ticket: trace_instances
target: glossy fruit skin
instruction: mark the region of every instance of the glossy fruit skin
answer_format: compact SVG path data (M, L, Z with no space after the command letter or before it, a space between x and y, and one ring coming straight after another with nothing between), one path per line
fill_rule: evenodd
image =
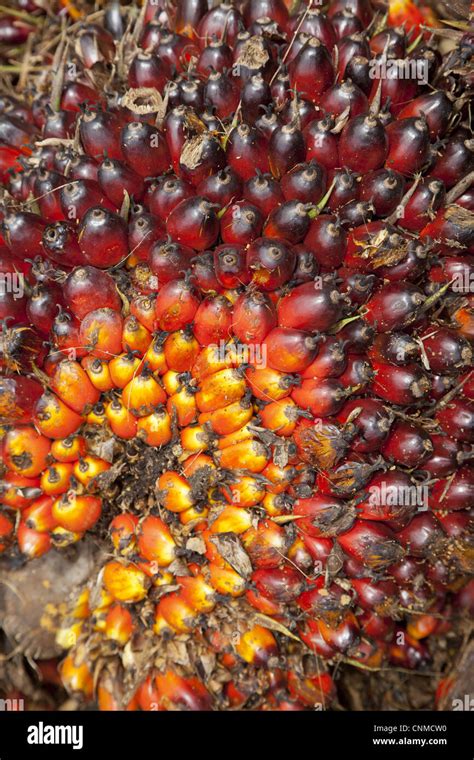
M229 140L226 153L228 165L232 168L243 182L252 178L257 170L263 173L268 172L270 167L267 156L268 152L268 143L266 139L257 129L246 124L242 123L230 133Z
M320 265L327 269L337 268L343 263L346 251L346 245L347 237L345 231L335 216L328 214L321 214L311 222L304 240L305 245L311 249Z
M366 171L379 169L384 163L387 157L389 148L388 139L384 128L378 119L370 115L362 114L349 120L341 134L339 142L339 154L342 165L354 171Z
M198 251L203 251L212 246L218 238L218 222L216 214L210 203L204 199L196 197L181 201L168 216L166 223L167 230L173 239Z
M278 306L278 324L283 327L300 329L312 332L317 330L326 331L329 327L340 319L343 313L342 305L343 299L338 292L332 288L328 283L321 286L317 280L315 282L305 283L296 287L287 295L282 298Z
M244 198L252 204L259 208L265 218L281 203L284 201L285 197L283 193L281 184L269 174L257 174L249 178L243 185L243 192Z
M389 149L386 161L387 166L405 175L410 174L421 169L428 157L429 137L428 126L424 120L413 118L393 122L386 127L389 144Z
M83 319L88 312L96 308L109 308L119 311L121 303L114 281L110 274L92 266L74 268L68 275L64 284L64 296L69 308L78 319Z
M220 219L220 236L224 243L239 245L246 245L261 235L263 224L263 217L259 209L251 204L243 201L238 201L229 206Z
M275 290L289 280L294 269L296 261L294 251L281 241L261 236L251 243L246 252L246 266L252 275L252 279L262 290L267 291Z
M263 292L258 291L241 294L233 309L232 326L233 332L242 343L259 344L263 341L272 328L276 326L277 322L277 318L275 306L269 296Z
M126 258L128 251L128 239L126 226L124 220L116 214L100 207L93 207L85 215L79 229L79 244L85 260L89 264L104 269L117 264Z

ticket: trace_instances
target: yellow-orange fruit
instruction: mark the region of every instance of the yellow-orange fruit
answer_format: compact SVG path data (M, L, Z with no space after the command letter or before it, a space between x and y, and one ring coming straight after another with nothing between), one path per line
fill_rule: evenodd
M214 373L206 377L201 381L200 388L196 395L196 402L198 407L201 412L211 412L224 407L242 398L246 391L246 384L241 372L232 368L227 368Z
M210 582L214 589L220 593L234 597L242 596L246 589L246 580L230 567L222 567L212 561L209 565Z
M69 407L79 414L84 414L99 400L100 392L92 383L83 367L78 362L65 359L60 362L56 367L52 380L52 388L61 400Z
M252 521L251 513L241 507L227 506L212 523L210 529L211 533L232 533L239 534L243 533L250 528Z
M105 392L114 388L114 383L111 377L108 364L106 360L91 356L86 356L81 361L81 365L86 372L89 379L92 384L98 391Z
M86 663L78 661L74 654L69 654L62 662L60 666L60 670L62 682L67 690L71 693L79 692L90 698L93 692L93 677Z
M166 393L154 377L146 371L142 371L139 375L135 376L124 388L122 394L122 402L127 409L139 417L146 416L152 413L157 405L163 404L166 400Z
M218 454L220 466L224 468L232 470L237 469L243 469L253 473L260 473L268 463L270 457L270 453L266 446L258 441L249 439L225 449Z
M138 373L143 363L141 359L140 359L131 352L127 352L111 359L108 366L110 374L114 387L123 389Z
M56 395L46 392L39 399L35 407L34 422L41 433L46 437L55 439L64 438L75 433L83 422L83 418L60 400Z
M41 435L32 427L15 427L8 431L4 439L3 452L5 465L18 474L28 478L32 478L39 475L47 467L48 456L50 452L51 444L47 437Z
M87 488L97 476L110 469L111 465L101 458L90 455L81 458L74 466L74 475L79 482Z
M173 332L166 338L164 345L165 360L168 368L178 372L185 372L190 370L199 354L200 348L199 344L191 330L185 329Z
M58 462L57 463L46 468L41 475L40 485L44 493L48 495L58 495L67 491L71 486L71 477L73 476L74 466L72 463Z
M157 612L173 629L179 633L186 633L191 631L196 622L197 614L193 608L181 597L179 593L175 592L161 598L157 606Z
M123 647L130 638L134 629L134 625L132 616L129 610L120 604L116 604L111 607L108 612L106 617L104 630L106 637L117 642Z
M137 435L147 444L151 446L159 446L164 445L171 441L172 437L171 420L169 413L163 408L159 408L147 416L138 418L137 425Z
M135 437L137 433L137 418L125 406L118 398L114 398L106 407L106 418L113 433L119 437L125 439L130 439Z
M166 524L159 518L153 515L148 515L140 524L138 531L138 550L142 557L154 563L159 567L166 567L176 558L176 544Z
M111 561L105 565L103 576L103 581L105 588L116 601L124 603L133 603L143 600L147 594L149 582L145 574L133 564L123 564L116 561Z
M194 499L192 495L191 488L187 480L175 471L167 471L158 478L158 485L161 495L161 504L172 512L180 512L186 510L194 505Z
M271 658L278 656L278 646L275 637L269 629L259 625L256 625L241 636L235 647L236 651L245 662L259 666L267 666Z
M136 536L136 531L139 521L138 516L128 513L123 513L114 517L109 527L109 530L114 548L121 554L125 555L131 553L135 549L137 537Z
M85 438L79 435L73 435L63 439L59 439L52 442L51 447L51 455L58 461L68 463L74 462L86 453L87 449Z
M28 528L32 529L39 532L47 532L53 529L58 524L52 512L52 508L54 501L50 496L42 496L34 501L31 505L22 511L22 518Z
M136 351L142 356L145 354L152 341L152 336L149 330L133 315L130 315L124 320L122 334L122 347L124 351Z
M91 495L77 495L74 491L70 490L58 498L54 503L52 509L52 513L58 525L69 531L82 533L92 528L99 518L102 510L102 499Z
M253 410L251 402L246 396L233 403L211 412L202 412L198 418L200 424L209 423L212 429L216 434L224 436L228 435L238 430L252 419L253 415Z

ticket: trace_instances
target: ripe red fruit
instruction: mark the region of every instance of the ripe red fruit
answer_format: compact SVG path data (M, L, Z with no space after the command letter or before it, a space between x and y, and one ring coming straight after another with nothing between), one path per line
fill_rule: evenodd
M219 232L219 224L213 205L203 198L195 197L181 201L171 212L166 221L167 231L174 240L201 252L210 247L216 242Z
M268 157L269 148L267 139L254 127L249 126L248 124L242 123L233 129L230 134L226 152L227 162L232 168L242 181L250 180L257 171L264 172L268 172L270 167Z
M282 298L278 305L278 321L280 326L300 329L310 332L317 330L326 331L342 317L343 311L344 298L331 284L321 283L317 279L315 282L305 283L296 287L287 295Z
M388 154L388 140L385 129L377 117L367 114L362 114L349 120L342 132L339 141L339 154L341 165L355 171L366 171L377 169L383 166ZM393 168L398 169L394 164Z
M275 290L289 280L295 267L296 259L295 253L281 241L269 238L261 237L252 242L247 249L246 264L251 273L252 281L259 286L262 290L269 291Z
M389 149L386 161L386 166L406 175L410 175L420 170L427 161L429 146L429 135L427 123L423 119L415 118L393 121L387 126L386 131L389 143Z
M77 318L82 320L91 310L104 307L120 311L121 301L113 279L110 274L92 266L76 267L65 279L63 294L68 307Z
M256 239L262 233L263 217L260 211L256 206L244 201L237 201L231 205L225 210L220 219L220 236L224 243L240 245L246 245ZM271 236L265 231L266 236Z
M252 204L259 208L265 218L280 204L285 200L280 183L270 175L258 173L246 181L243 187L243 197Z
M261 344L267 335L277 323L277 318L275 306L268 295L258 290L241 294L234 306L232 317L232 331L241 342L246 344L250 343Z
M113 266L126 259L128 252L128 240L126 224L122 218L116 214L101 207L96 207L89 210L85 215L80 225L78 239L81 250L87 263L104 269Z
M177 280L175 279L165 284L160 290L157 296L155 304L155 317L156 327L161 330L172 331L182 329L189 323L193 321L196 312L200 302L196 290L185 280Z

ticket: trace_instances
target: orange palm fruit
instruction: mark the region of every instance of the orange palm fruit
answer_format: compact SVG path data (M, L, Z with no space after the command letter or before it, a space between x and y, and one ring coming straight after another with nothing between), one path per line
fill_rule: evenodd
M221 533L234 533L238 535L249 529L252 523L252 517L250 512L240 507L226 506L212 523L210 530L212 534Z
M123 647L130 638L134 629L134 625L132 616L129 610L125 607L119 604L115 604L108 611L105 621L105 627L104 632L107 638L115 641Z
M68 654L59 667L61 675L62 683L69 693L83 693L86 697L91 698L93 693L93 676L86 663L79 660L76 654Z
M105 426L107 421L105 411L105 407L102 402L98 402L86 416L85 419L88 425L94 425L100 427Z
M276 494L271 492L267 492L261 504L266 513L270 517L278 516L287 513L289 503L285 493Z
M194 711L204 711L210 709L212 703L210 695L202 683L196 677L186 678L182 677L170 670L156 676L155 681L160 698L160 702L165 709L179 708Z
M158 616L163 618L169 625L173 629L179 633L186 633L191 631L196 622L197 614L193 608L181 597L179 593L175 592L162 597L159 602L156 609Z
M12 470L20 475L29 478L38 476L47 465L48 457L50 453L51 443L48 438L41 435L32 427L26 426L24 427L15 427L8 431L4 439L3 454L5 464Z
M14 525L6 515L0 512L0 553L4 551L7 547L9 540L13 533L14 529Z
M196 402L198 407L201 412L211 412L224 407L240 399L244 396L246 389L246 384L241 372L233 368L227 368L214 373L204 378L200 384L200 389L196 395Z
M81 364L93 386L101 392L105 392L112 389L114 387L114 383L111 377L108 364L106 360L88 355L81 360Z
M57 461L67 463L74 462L86 453L87 449L87 445L84 437L79 435L73 435L63 439L54 440L51 445L51 454Z
M22 518L27 528L31 529L38 532L47 532L53 529L58 523L52 513L52 508L54 501L50 496L43 496L33 502L30 506L23 510L22 514Z
M130 439L135 437L137 433L137 418L125 406L120 399L115 398L106 405L106 418L113 433L119 437L125 439Z
M256 625L242 635L235 647L237 654L247 663L262 667L268 666L269 660L278 655L278 646L275 637L269 629L259 625Z
M262 426L284 437L290 436L294 431L299 415L298 407L292 399L287 399L284 401L275 401L268 404L260 410L260 417Z
M235 346L233 343L228 343L222 348L216 345L209 345L202 348L191 370L192 376L197 379L200 383L207 377L219 371L237 366Z
M71 477L73 476L74 466L72 463L64 463L58 462L53 465L51 465L44 470L41 476L40 484L44 493L50 495L58 495L68 490L71 486Z
M185 452L198 452L206 449L209 445L209 436L204 427L200 425L190 425L181 430L180 435L181 444Z
M207 525L206 524L207 517L209 513L209 509L207 507L203 507L201 505L189 508L179 513L179 517L180 521L183 525L187 525L189 523L193 522L196 524L192 527L195 531L199 530L199 526L200 522L196 522L201 520L203 525Z
M289 395L296 382L294 376L269 368L262 368L248 367L245 372L248 384L254 396L259 399L265 401L277 401Z
M51 541L54 546L61 549L76 543L81 540L84 534L80 532L71 531L61 526L57 525L50 533Z
M83 318L80 328L80 346L86 348L87 352L92 356L108 360L122 352L122 337L123 321L121 315L115 310L108 308L100 308L90 312Z
M263 568L278 567L281 563L286 553L288 542L285 530L280 526L270 520L265 519L260 521L257 527L250 527L241 537L242 543L252 562L252 565L257 568Z
M153 515L149 515L141 522L137 531L138 536L138 540L137 544L140 555L146 559L156 564L157 568L166 567L176 558L176 544L166 524L159 518Z
M168 471L159 476L157 484L161 494L161 502L163 506L173 512L181 512L193 506L194 504L194 499L192 495L191 488L187 480L175 471Z
M229 447L218 453L219 463L223 468L232 470L237 469L244 469L254 473L260 473L268 463L270 458L270 453L267 447L259 441L249 439Z
M0 486L0 498L3 505L16 509L21 509L31 504L33 500L41 495L40 482L40 478L27 478L13 471L7 471L3 477Z
M164 350L166 363L169 369L179 372L186 372L191 370L200 351L200 347L198 342L194 336L192 331L189 327L184 329L173 332L166 338L164 345Z
M137 418L137 436L147 444L151 446L161 446L172 440L171 418L167 410L163 407L158 407L154 412L144 417Z
M185 427L196 421L197 416L196 395L193 390L187 385L182 385L174 394L170 396L167 402L167 409L171 416L176 415L179 427Z
M133 564L125 564L115 561L110 561L105 566L103 576L103 581L105 588L116 601L124 603L134 603L143 600L147 594L149 582L145 574Z
M108 366L112 382L114 387L123 389L138 373L143 361L139 358L131 351L129 351L111 359Z
M408 620L406 628L408 634L414 639L419 640L427 637L433 633L439 626L439 619L438 617L428 614L413 616Z
M211 412L202 412L198 418L200 424L209 423L212 429L216 434L224 436L235 432L251 420L253 416L253 408L250 400L246 395L244 397L233 403Z
M22 520L17 527L16 536L20 552L29 559L34 559L39 557L48 552L51 547L51 540L50 535L46 532L40 532L30 528Z
M246 580L230 567L222 567L212 561L209 565L210 583L215 590L221 594L228 595L235 598L241 596L246 590Z
M136 530L139 523L138 516L128 513L124 513L115 516L110 524L109 530L115 550L124 556L133 552L137 542Z
M293 480L296 474L295 468L291 465L286 465L285 467L281 467L272 461L270 461L261 473L269 482L266 487L269 492L277 494L284 492Z
M55 395L46 391L38 400L35 406L34 419L35 424L41 433L47 437L55 439L64 438L71 435L76 432L81 425L83 421L82 417L66 405Z
M152 340L144 356L144 360L146 363L152 370L160 375L165 375L169 369L166 363L165 353L163 347L166 333L156 334Z
M263 500L266 491L264 481L258 479L249 475L244 475L240 476L235 476L235 481L228 483L228 489L224 489L224 496L230 502L241 507L250 507L255 506Z
M251 421L232 433L219 438L217 443L219 451L236 445L244 441L254 439L255 435L254 424L252 420Z
M156 297L155 294L149 294L147 295L139 295L132 299L130 303L130 313L134 316L152 333L155 317L155 301Z
M182 463L183 474L187 478L199 471L202 468L207 468L213 470L217 470L213 458L206 454L200 453L189 457Z
M96 523L100 516L102 511L102 499L98 497L87 495L77 495L74 491L70 490L55 500L52 509L52 513L58 525L70 531L81 533L90 529Z
M110 469L111 464L98 457L90 455L85 456L80 458L74 465L74 476L83 486L88 487L95 478L102 473Z
M182 385L182 373L177 372L173 370L168 370L162 375L161 379L166 392L168 396L171 396L178 392Z
M123 322L122 337L122 347L124 351L136 351L141 357L145 354L152 341L152 336L150 331L133 315L128 315Z
M100 392L93 384L89 378L87 373L78 362L69 360L63 360L57 365L51 381L52 388L59 398L70 408L79 414L85 414L99 400Z
M284 614L284 605L274 601L265 596L257 589L249 589L246 593L246 598L250 605L256 609L262 614L272 616L278 616Z
M147 368L142 370L140 374L136 375L124 388L122 394L122 402L126 407L130 411L139 417L147 416L152 413L157 405L163 404L166 400L166 394L162 387L152 375L149 369Z
M181 587L180 595L196 612L201 613L210 612L214 608L216 603L215 598L215 592L211 585L207 583L202 574L200 574L194 577L190 576L177 577L177 581Z

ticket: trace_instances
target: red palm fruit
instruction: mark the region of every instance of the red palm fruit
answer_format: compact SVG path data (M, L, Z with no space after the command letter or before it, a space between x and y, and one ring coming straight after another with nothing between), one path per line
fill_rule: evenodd
M63 360L57 365L52 378L51 387L63 402L79 414L85 414L93 405L99 401L100 393L98 389L94 387L81 365L75 361Z
M351 449L356 452L361 453L377 452L386 439L391 427L393 419L391 414L381 402L375 399L363 398L348 401L339 413L337 419L344 424L350 423L355 426L357 432L351 443Z
M281 178L281 188L286 201L293 200L298 200L304 203L316 204L321 200L326 188L326 170L314 160L307 163L297 164Z
M410 118L395 121L387 126L386 131L389 143L389 149L386 161L386 166L408 176L421 169L428 159L429 149L429 133L427 123L422 119Z
M14 293L7 285L8 280L5 277L0 292L0 320L10 319L14 321L14 325L26 322L26 318L27 298L25 294ZM18 289L22 288L21 281L18 279Z
M163 59L154 53L140 51L133 59L130 64L128 71L128 83L130 88L154 88L161 92L163 91L167 83L169 77L170 71L169 67Z
M182 677L170 670L156 676L155 680L160 700L158 704L163 705L164 709L185 709L191 711L201 711L211 709L212 701L210 694L200 680L196 677L186 678Z
M80 225L78 238L80 247L86 262L103 269L114 266L127 257L129 250L126 224L122 218L106 209L99 207L93 207L86 213Z
M331 211L335 211L349 202L359 199L359 179L358 175L346 169L336 169L328 172L328 178L327 182L328 186L334 183L332 192L327 203L327 208Z
M148 259L150 251L157 240L164 237L165 229L160 220L155 216L146 212L141 211L133 217L128 226L128 245L131 257L144 261Z
M351 392L351 388L346 390L342 384L333 378L322 379L316 378L314 379L307 379L302 382L300 387L295 388L292 392L292 398L297 403L300 408L308 410L316 417L323 417L330 416L337 413L343 405L344 401Z
M465 370L472 365L473 356L471 347L469 341L458 334L456 331L441 327L434 326L428 327L420 334L429 367L434 373L443 375L456 374Z
M150 268L153 273L157 277L160 284L166 283L176 279L187 271L194 253L192 249L185 245L179 243L171 242L168 237L168 240L160 240L155 243L151 249L149 256L149 262Z
M451 134L448 142L443 152L437 158L430 172L430 176L440 180L444 183L447 188L451 188L459 181L460 177L473 169L474 163L474 144L469 132L462 127Z
M429 499L429 506L435 511L453 511L471 509L474 503L474 472L472 468L465 464L463 467L459 468L453 476L446 479L440 479L432 486Z
M319 621L319 629L323 638L329 646L338 651L343 653L355 647L359 640L359 625L356 616L351 612L347 612L342 621L338 623L336 627L329 625L323 620Z
M336 37L333 25L327 17L319 8L309 7L306 13L301 13L291 18L288 27L288 32L294 32L296 28L308 35L317 37L330 51L336 42Z
M347 532L337 537L338 542L346 554L374 570L381 570L398 561L403 555L403 549L390 528L380 523L365 520L356 522L354 526Z
M406 527L397 533L397 538L406 549L407 553L414 557L427 557L432 549L433 545L442 535L441 527L436 517L430 512L423 512L416 515Z
M124 646L131 637L134 629L134 622L131 614L124 606L116 604L112 606L109 610L106 617L104 632L106 638L117 642L120 646Z
M152 340L151 332L143 325L139 321L135 316L130 315L123 321L122 342L122 349L125 351L135 351L139 356L143 356L146 352Z
M320 346L317 354L314 359L301 373L302 379L336 377L342 374L347 364L347 352L343 343L337 337L328 337Z
M180 174L184 180L188 182L195 187L208 177L212 175L216 172L223 169L225 164L225 154L219 142L215 136L211 134L204 133L189 138L184 144L180 155L179 168Z
M244 661L257 667L269 667L269 661L277 655L278 647L276 640L270 630L259 625L256 625L241 635L235 647L236 652Z
M245 253L243 246L237 245L225 244L214 249L213 258L214 266L217 280L222 287L228 289L237 288L244 284L248 284L249 276L245 264L246 260Z
M3 456L6 466L15 472L27 478L33 478L39 475L46 468L51 446L50 441L31 427L14 427L8 431L3 442Z
M398 172L388 169L379 169L363 175L360 185L359 194L360 201L372 201L376 216L387 216L391 214L400 203L404 190L404 179Z
M344 71L344 78L349 79L355 83L367 96L369 96L373 85L373 80L371 74L371 64L366 56L362 55L356 55L347 62ZM344 54L347 54L353 47L353 45L345 47Z
M220 235L224 243L239 245L246 245L259 237L262 231L263 219L261 212L257 207L243 200L235 202L225 210L220 219Z
M367 303L364 317L369 323L374 325L378 332L389 332L393 330L398 330L413 322L417 315L419 308L423 303L425 298L418 287L410 283L391 283L374 294Z
M199 36L198 38L201 49L207 47L211 42L214 37L223 38L229 46L233 46L237 35L241 28L242 18L240 11L231 4L224 1L223 3L210 9L202 18L198 27Z
M100 164L98 172L98 180L101 187L106 195L116 208L120 209L124 200L126 193L137 202L142 198L144 190L144 183L143 178L132 169L124 162L107 158Z
M211 251L208 251L193 258L191 269L192 275L192 281L199 290L205 293L213 293L220 290L220 285L215 273L213 255Z
M55 439L60 438L64 438L75 433L83 422L82 417L66 405L55 395L46 391L38 400L35 405L34 418L35 425L44 436Z
M378 615L382 617L387 617L394 613L396 609L398 601L398 588L396 583L391 580L383 580L375 582L371 578L355 578L350 582L357 595L357 602L364 610L373 611Z
M305 628L299 628L299 635L304 642L308 646L310 650L323 657L329 659L335 655L335 651L325 640L322 636L320 629L320 621L309 618L305 623Z
M284 530L279 526L268 520L261 520L256 528L251 528L244 533L241 540L255 567L260 568L277 568L281 563L282 557L285 553L287 546L287 538Z
M252 178L256 171L265 172L269 171L269 162L268 158L269 148L268 140L254 127L242 123L233 129L230 134L227 146L226 156L228 164L243 182ZM248 199L253 202L251 198Z
M297 523L305 538L305 544L313 559L320 562L327 559L326 550L330 551L329 543L320 545L308 543L306 537L318 538L334 536L349 529L353 524L355 517L354 511L348 508L345 502L332 495L316 494L309 498L301 498L296 501L292 513L300 517Z
M260 345L266 336L277 324L276 310L274 305L268 295L257 290L242 294L234 306L232 318L232 331L242 343Z
M134 121L127 124L121 131L121 146L124 157L129 167L141 177L151 177L161 175L169 169L171 161L166 141L161 131L153 125L138 121Z
M157 405L165 403L167 397L165 392L161 386L154 378L148 368L144 367L141 372L131 379L124 388L122 394L122 402L126 407L130 411L139 417L143 417L152 413Z
M428 457L424 461L421 469L425 470L434 478L445 477L453 473L459 465L462 456L459 443L445 435L432 434L430 438L432 446L432 450Z
M45 228L42 240L42 246L48 258L63 266L69 267L84 263L84 257L79 245L77 234L72 224L64 221L59 221L49 225Z
M303 134L306 145L306 161L316 160L320 164L328 170L336 169L340 164L338 146L339 143L338 136L333 130L335 129L335 121L332 116L327 116L322 119L312 121L304 130Z
M63 219L63 214L60 202L58 189L67 181L64 176L56 172L45 169L38 169L35 173L35 177L33 187L34 196L36 197L41 216L45 219L52 222Z
M400 226L406 229L415 231L423 229L430 222L433 213L439 210L444 204L446 195L444 184L439 180L425 178L420 181L404 208L398 222Z
M147 328L151 332L153 331L155 314L155 301L156 297L153 293L152 295L139 295L132 299L130 303L130 313L137 318L139 322Z
M219 295L214 297L210 296L201 302L195 314L193 330L195 337L201 346L206 346L228 340L230 336L232 323L232 306L229 300L225 296Z
M337 42L338 56L338 65L337 67L339 80L348 78L347 69L348 64L356 58L364 58L368 65L368 61L371 57L371 53L366 35L359 32L355 32L341 39ZM367 93L373 84L370 79L368 85L368 90L363 91Z
M281 299L278 305L278 322L280 326L300 329L310 332L318 330L325 331L341 318L343 310L344 297L329 284L323 283L322 285L316 280L315 282L305 283L296 287L288 294Z
M20 552L29 559L34 559L39 557L48 552L51 547L51 539L48 533L41 533L27 527L24 522L20 522L16 532L16 536Z
M255 176L251 176L245 183L243 187L243 197L260 210L265 218L285 199L279 182L270 175L263 175L258 172Z
M391 54L399 58L404 57L406 50L406 36L404 30L396 28L389 28L374 35L370 41L370 48L373 54L375 55L390 51Z
M319 105L322 94L332 85L334 78L334 71L330 56L327 49L317 37L311 36L292 61L289 66L290 81L293 88L296 88L302 97Z
M73 474L73 463L62 463L58 462L44 470L41 477L41 487L44 493L48 495L58 495L68 490L71 486L71 478Z
M130 439L135 437L137 432L137 422L136 418L119 399L113 399L106 407L106 415L107 421L113 433L119 437L125 439Z
M365 172L380 168L384 163L388 154L388 139L383 126L378 118L370 114L362 114L349 120L342 132L339 141L339 154L341 164L352 170ZM393 165L393 168L399 170L398 166Z
M109 308L99 308L90 312L83 318L80 328L79 345L85 347L87 351L90 355L98 358L109 359L122 352L122 341L123 321L119 312Z
M98 166L95 160L85 155L78 155L73 158L67 158L68 176L71 180L79 180L83 179L88 180L97 181L98 173Z
M14 255L19 258L34 258L41 249L41 243L46 223L40 216L29 212L16 211L5 214L3 218L2 225L2 233L5 240L6 244Z
M70 81L65 86L62 91L60 108L69 111L80 113L82 103L91 106L101 102L102 95L95 89L80 82Z
M314 359L318 351L319 339L299 330L289 328L275 327L267 335L262 344L269 366L282 372L295 373L301 372L307 368Z
M339 289L348 299L351 305L356 306L365 304L373 292L376 284L376 279L374 274L362 274L353 269L341 267L338 269ZM353 325L350 331L351 336L355 326L356 332L361 332L365 349L368 343L372 342L374 332L373 328L368 327L367 323L361 322L356 326L354 321L346 326Z
M285 174L298 164L304 161L306 152L304 138L301 130L291 124L284 124L275 129L270 137L268 149L270 166L271 172L276 179L280 179Z
M446 94L443 90L439 90L420 95L402 108L398 115L398 119L415 118L424 118L428 125L431 139L436 139L443 136L448 127L452 110L452 103Z
M172 32L167 33L165 31L161 36L158 44L154 47L154 51L158 57L167 65L169 70L175 70L179 72L188 70L190 62L192 58L197 58L199 51L197 47L188 37Z
M196 312L199 305L199 299L196 290L185 280L174 280L165 284L159 291L155 304L155 327L162 330L172 331L182 329L189 323L193 321Z
M442 430L457 441L461 441L467 443L472 443L474 439L474 404L469 400L462 398L454 398L445 406L437 410L436 419Z
M357 17L350 9L344 8L332 17L331 22L338 41L342 41L349 36L361 32L363 28L361 21Z
M195 197L181 201L169 215L166 221L167 231L173 239L198 251L202 251L210 247L216 242L219 232L219 223L212 205L203 198Z
M200 196L205 198L209 201L223 207L242 196L242 185L240 179L228 165L215 174L203 178L196 188L196 193Z
M374 374L371 363L362 355L349 353L347 357L347 366L343 373L338 376L338 381L346 388L352 388L356 393L361 393L374 378Z
M192 38L198 37L197 32L198 26L202 18L206 13L208 9L207 3L203 0L184 0L177 9L175 24L175 29L177 33Z
M272 94L270 86L264 79L260 71L245 82L240 94L242 115L244 121L251 124L256 122L262 114L262 109L272 103Z
M223 41L215 35L201 52L196 65L196 71L204 80L214 71L221 72L226 69L231 69L233 60L231 47Z
M347 238L345 231L335 216L328 214L321 214L311 221L308 231L304 239L305 245L311 249L320 265L326 268L331 269L339 267L344 260L346 250Z
M263 16L275 21L284 31L288 22L289 16L287 8L283 0L250 0L246 4L244 10L244 17L245 25L249 26Z
M371 391L387 402L406 406L414 404L428 395L430 388L430 378L416 363L398 367L393 365L373 362L372 366L375 373L375 378L370 387Z
M295 200L286 201L271 212L266 221L263 230L264 237L278 239L293 244L300 243L304 238L308 230L309 224L309 219L308 210L302 202Z
M436 217L423 228L420 233L421 238L429 237L435 240L436 249L443 255L451 255L454 249L458 252L464 252L470 254L474 253L474 244L472 240L472 235L470 230L471 212L457 205L449 205L437 212Z
M222 120L228 119L236 110L240 101L240 92L238 86L231 77L224 72L214 71L209 74L204 89L204 95L205 101L211 105L215 110L216 116ZM222 168L222 166L216 166L215 168Z
M304 576L294 568L289 566L280 568L276 567L261 568L253 572L251 579L258 591L266 597L275 602L288 603L294 600L302 591L305 585Z
M139 520L138 516L128 513L121 513L113 518L110 524L109 529L110 536L115 549L120 554L125 555L134 551L136 544L136 530Z
M40 488L40 477L31 478L27 478L9 469L2 478L0 489L2 504L13 509L23 509L27 507L32 503L34 499L39 497L43 494Z
M312 251L307 248L304 244L298 244L293 247L296 255L296 264L292 279L297 284L313 281L319 272L319 264Z
M275 290L288 281L293 273L296 261L296 257L294 251L285 245L282 241L261 237L252 242L247 249L246 265L252 274L252 281L261 289L267 291Z
M348 349L360 353L364 353L372 343L375 332L374 328L362 319L351 321L338 332L340 339L346 342Z
M86 441L82 436L76 435L53 441L51 445L51 454L58 462L67 463L74 462L86 453Z
M106 153L110 158L117 159L122 159L122 153L120 143L120 137L121 123L118 117L109 111L96 110L94 111L85 111L82 115L79 122L79 132L82 145L85 153L89 156L96 158L100 158Z
M381 333L377 335L368 353L370 358L376 361L387 362L399 365L403 365L418 360L420 353L420 349L419 345L409 333L397 332L395 333Z
M349 108L349 114L350 118L366 113L368 109L368 101L366 95L358 86L348 79L334 85L325 91L320 100L319 106L325 113L334 117L339 116Z
M425 499L421 487L417 488L410 476L402 470L393 469L383 473L377 473L370 479L365 487L365 494L357 505L358 518L365 520L382 521L398 528L403 527L410 521L417 509L424 506Z
M69 273L64 283L63 291L68 307L78 319L83 319L87 313L96 308L109 308L118 311L122 305L113 279L110 274L92 266L83 266L75 269Z
M145 201L149 208L151 213L160 219L165 220L169 214L181 201L192 197L194 193L191 185L179 178L165 175L164 177L160 178L157 183L150 185L145 197Z
M102 511L102 500L98 497L87 495L77 495L74 491L70 490L58 498L54 503L52 507L52 514L54 518L59 525L67 530L78 532L83 532L92 528L99 518Z
M82 219L85 214L91 209L98 206L111 211L116 211L116 207L112 203L107 197L97 181L82 179L70 183L62 187L59 193L64 216L68 220L72 222Z

